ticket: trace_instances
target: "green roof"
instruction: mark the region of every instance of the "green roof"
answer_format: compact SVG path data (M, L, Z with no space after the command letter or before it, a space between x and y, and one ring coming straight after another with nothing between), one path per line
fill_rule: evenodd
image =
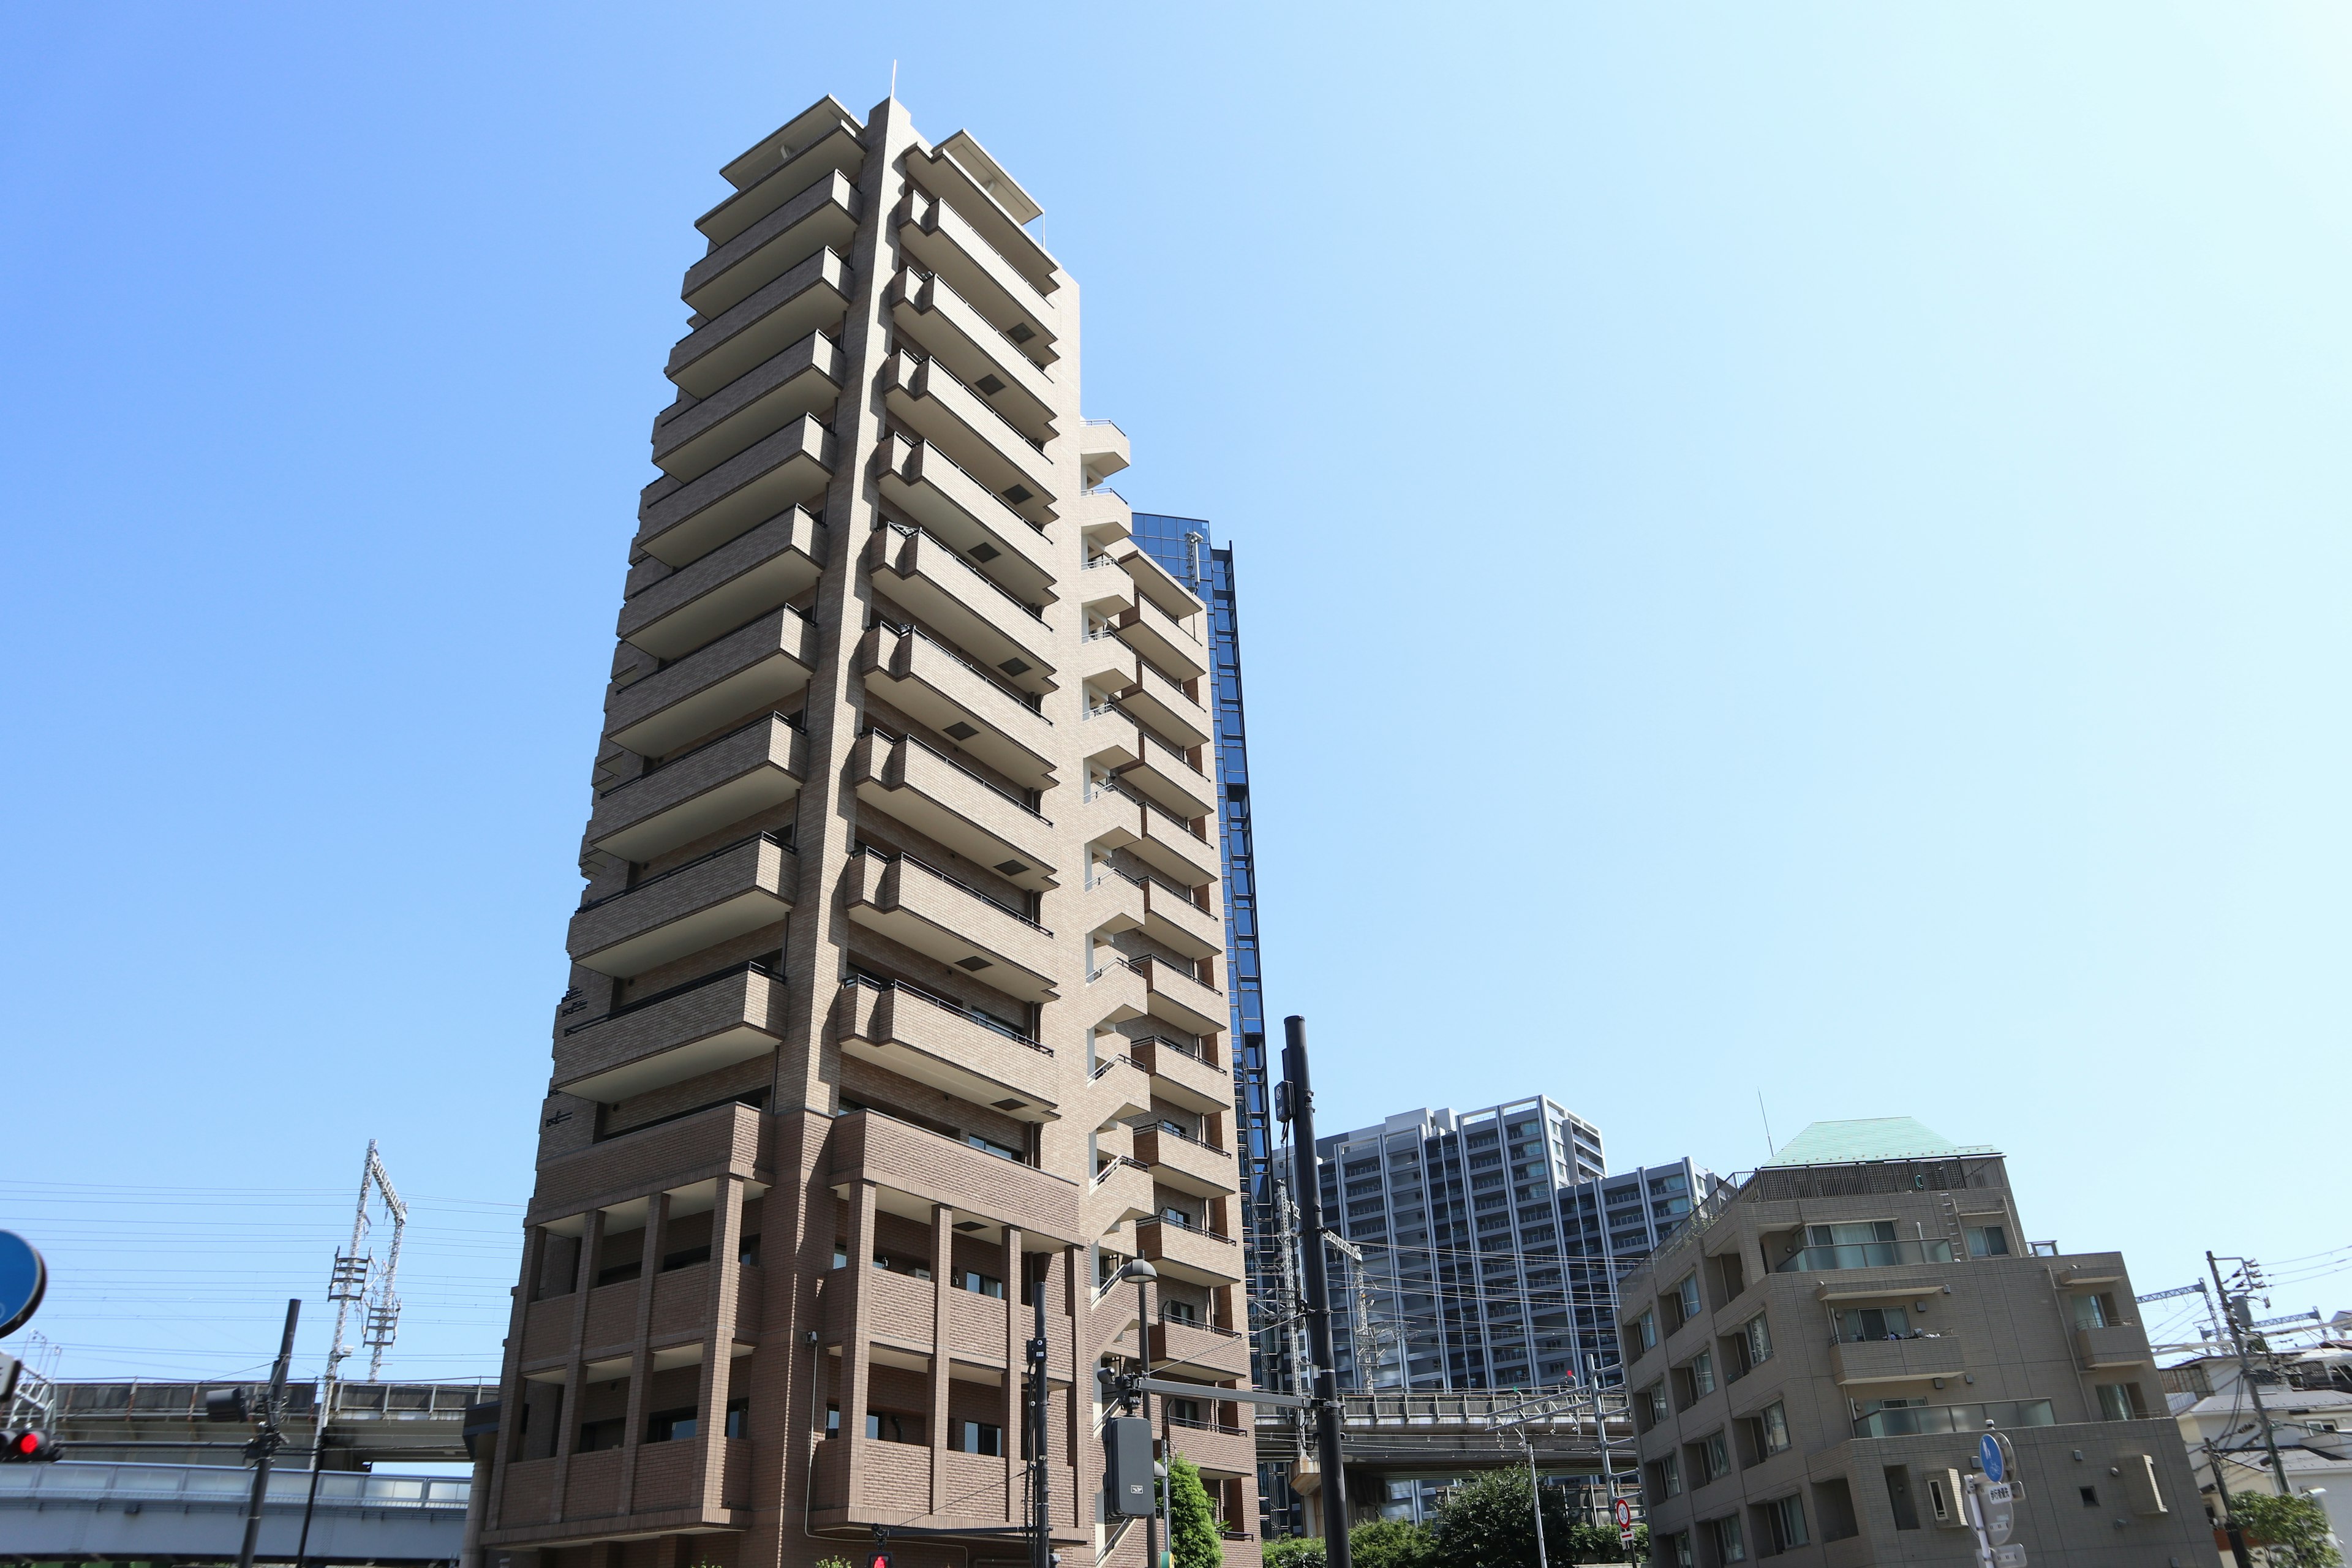
M1764 1163L1764 1167L1815 1165L1997 1152L1991 1146L1957 1146L1911 1117L1890 1117L1811 1122Z

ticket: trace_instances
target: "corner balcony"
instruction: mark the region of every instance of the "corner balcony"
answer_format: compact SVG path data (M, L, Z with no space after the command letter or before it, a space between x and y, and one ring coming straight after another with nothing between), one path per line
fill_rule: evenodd
M1155 1374L1164 1372L1178 1375L1247 1379L1250 1370L1249 1341L1236 1330L1163 1318L1152 1327L1150 1348ZM1179 1452L1188 1452L1183 1446L1183 1429L1180 1428Z
M838 1031L843 1056L869 1062L964 1100L992 1107L1025 1122L1058 1120L1062 1090L1057 1063L1052 1050L1003 1023L905 984L879 984L860 978L843 984Z
M1132 720L1114 707L1087 707L1082 710L1078 730L1080 758L1096 766L1115 773L1139 762L1143 753L1142 731Z
M778 133L791 149L771 151L773 137L722 171L738 190L696 221L696 227L715 245L723 245L784 205L828 171L854 181L862 166L865 151L856 127L837 118L827 105L821 105ZM754 175L752 169L772 155L781 159L774 166Z
M1176 1028L1193 1035L1217 1035L1228 1027L1230 1013L1224 994L1169 963L1145 958L1129 961L1144 978L1149 991L1148 1010L1152 1016L1164 1019Z
M1962 1341L1958 1335L1888 1340L1840 1342L1833 1346L1832 1366L1833 1379L1842 1385L1899 1382L1940 1377L1956 1378L1968 1369Z
M587 835L595 847L625 860L644 861L797 796L806 773L806 739L784 715L772 713L667 762L657 768L604 793L597 801Z
M1238 1282L1243 1277L1242 1249L1234 1239L1202 1229L1160 1220L1139 1223L1137 1230L1139 1253L1167 1276L1194 1283L1213 1285Z
M958 652L916 630L878 624L867 628L858 646L855 667L867 687L904 713L955 741L958 747L1023 787L1042 790L1053 784L1053 727L1028 698Z
M1088 1110L1097 1130L1106 1130L1112 1121L1125 1121L1150 1115L1150 1083L1148 1076L1129 1055L1103 1053L1122 1042L1112 1037L1096 1037L1092 1045L1097 1058L1089 1076ZM1148 1167L1137 1166L1148 1174Z
M844 1196L862 1181L931 1204L945 1204L964 1214L1069 1244L1079 1239L1077 1184L1024 1163L1008 1161L954 1140L869 1110L845 1114L834 1120L827 1139L828 1179Z
M1045 364L1057 360L1057 310L1025 275L991 244L954 205L911 184L895 216L903 248L931 272L942 278L1000 330Z
M888 297L894 325L948 367L1028 439L1042 443L1054 437L1058 391L1049 374L938 276L906 268L891 281Z
M1086 1207L1089 1228L1104 1235L1130 1221L1150 1218L1156 1212L1153 1182L1149 1169L1135 1160L1122 1156L1113 1158L1097 1173L1089 1188Z
M1945 1239L1915 1239L1814 1246L1792 1253L1772 1266L1775 1273L1808 1273L1902 1267L1924 1264L1948 1264L1955 1261L1951 1243Z
M1167 1188L1198 1196L1212 1197L1234 1194L1240 1190L1239 1168L1234 1153L1189 1137L1161 1123L1137 1131L1134 1138L1135 1158L1150 1168L1155 1180Z
M1169 1431L1175 1451L1196 1465L1205 1478L1226 1479L1255 1475L1256 1468L1255 1432L1238 1425L1206 1419L1170 1418ZM1202 1394L1204 1409L1219 1392L1213 1388L1205 1388Z
M1185 752L1181 752L1147 730L1139 731L1139 746L1137 760L1118 770L1119 782L1168 810L1186 819L1216 816L1216 787Z
M803 417L685 485L666 478L648 486L640 506L641 525L635 543L672 566L686 566L766 519L822 496L834 465L832 433L813 417Z
M677 659L768 610L778 608L813 585L822 574L826 549L824 525L814 513L797 507L767 521L682 569L635 585L636 573L620 615L617 636L661 659Z
M854 289L854 271L839 253L828 249L808 258L722 313L698 325L672 350L665 371L671 381L697 398L708 397L813 332L835 327L843 321Z
M826 247L846 254L856 235L861 199L854 181L835 168L812 171L815 177L799 192L711 250L687 271L680 295L693 310L707 317L719 314Z
M1120 705L1172 742L1186 747L1206 747L1215 732L1205 706L1196 698L1150 665L1139 663L1137 677L1117 698Z
M1090 557L1072 584L1072 595L1082 606L1108 619L1134 606L1133 581L1107 553Z
M643 756L660 756L749 710L779 708L806 687L816 665L815 626L798 611L780 607L683 658L614 691L607 700L606 731L610 740Z
M563 1092L609 1103L641 1094L771 1052L781 1040L783 984L759 963L743 963L629 1003L604 1016L566 1027L556 1040L553 1087Z
M1106 948L1090 952L1085 990L1077 999L1078 1010L1091 1028L1104 1028L1144 1016L1149 994L1141 975L1123 961L1111 956Z
M1129 1042L1131 1057L1150 1078L1152 1095L1197 1114L1221 1113L1231 1110L1234 1100L1234 1084L1229 1073L1186 1043L1156 1037Z
M2146 1364L2151 1361L2151 1352L2142 1329L2133 1324L2115 1324L2096 1327L2084 1327L2074 1330L2074 1341L2078 1364L2086 1371Z
M830 415L838 403L845 374L840 345L822 332L813 332L709 397L682 406L675 405L657 417L653 435L653 460L666 474L683 482L696 478L800 417Z
M624 891L583 905L572 920L567 948L575 963L602 973L626 978L785 919L793 906L798 872L797 857L776 835L763 832L647 879Z
M1208 654L1197 635L1147 598L1139 597L1134 606L1111 621L1111 632L1140 654L1144 659L1180 679L1194 679L1208 671Z
M1184 623L1205 614L1205 605L1188 584L1177 577L1155 557L1139 548L1121 553L1118 564L1134 579L1139 594L1158 606L1171 618Z
M1089 490L1130 466L1131 449L1128 436L1113 420L1085 418L1079 435L1079 456L1083 485Z
M926 623L936 627L1021 690L1038 695L1055 689L1050 649L1054 635L1039 612L974 567L943 540L919 530L892 522L873 531L866 559L877 588Z
M1146 897L1144 885L1124 875L1097 866L1093 869L1081 896L1079 927L1092 937L1139 929L1145 921Z
M1144 930L1155 941L1189 958L1207 958L1222 952L1226 940L1223 916L1202 907L1188 890L1152 879L1147 879Z
M914 739L870 730L858 738L851 761L851 780L859 801L924 833L957 853L987 866L1022 888L1038 891L1056 885L1051 856L1053 824L1008 793Z
M1040 1003L1055 1000L1053 934L1015 911L923 862L905 856L887 858L868 848L852 858L844 885L850 920L970 974L978 980L1021 1001Z
M888 409L928 443L936 444L971 475L1029 521L1042 524L1055 521L1055 491L1058 487L1044 450L935 358L926 359L901 350L886 362L880 379Z
M1051 543L1043 532L935 447L892 434L879 442L878 459L882 494L928 531L933 533L1024 601L1048 605L1056 597L1054 585L1055 568Z
M1182 887L1198 887L1215 880L1220 871L1219 846L1188 821L1175 817L1156 805L1144 805L1139 836L1132 847L1134 853Z

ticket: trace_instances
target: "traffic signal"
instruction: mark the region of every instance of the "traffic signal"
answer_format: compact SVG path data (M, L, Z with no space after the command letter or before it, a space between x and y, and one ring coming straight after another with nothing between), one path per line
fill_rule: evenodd
M7 1434L5 1456L5 1462L20 1463L54 1461L60 1457L61 1447L45 1433L36 1429L26 1429Z
M888 1552L877 1550L869 1552L866 1562L866 1568L891 1568L891 1555Z

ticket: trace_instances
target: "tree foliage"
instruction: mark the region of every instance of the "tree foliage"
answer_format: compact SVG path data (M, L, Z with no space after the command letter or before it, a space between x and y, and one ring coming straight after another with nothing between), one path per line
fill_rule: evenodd
M2231 1495L2231 1510L2249 1537L2249 1543L2263 1546L2270 1568L2339 1568L2345 1559L2330 1541L2329 1521L2323 1507L2315 1499L2300 1495L2283 1497L2269 1493L2241 1492Z
M1169 1494L1170 1549L1173 1568L1222 1568L1223 1557L1223 1542L1217 1518L1197 1466L1179 1454L1169 1458Z
M1349 1531L1351 1559L1356 1568L1434 1568L1434 1543L1428 1530L1409 1521L1381 1520L1358 1524Z
M1264 1558L1266 1568L1327 1568L1327 1554L1323 1542L1318 1539L1294 1537L1265 1542Z
M1509 1468L1486 1472L1455 1490L1442 1507L1428 1531L1431 1552L1416 1568L1535 1568L1538 1561L1529 1479L1525 1469ZM1598 1525L1572 1516L1567 1495L1559 1488L1545 1488L1542 1494L1545 1553L1552 1564L1625 1563L1627 1554L1613 1526ZM1636 1561L1646 1560L1646 1540L1636 1531Z

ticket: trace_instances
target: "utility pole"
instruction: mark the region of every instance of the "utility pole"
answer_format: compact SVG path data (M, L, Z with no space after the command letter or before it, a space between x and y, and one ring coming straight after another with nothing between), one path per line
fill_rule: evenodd
M262 1415L260 1432L247 1447L247 1453L256 1458L256 1469L239 1556L239 1568L252 1568L268 1489L272 1457L284 1441L278 1429L278 1420L282 1405L300 1307L299 1298L289 1300L279 1352L275 1363Z
M1034 1310L1033 1333L1025 1348L1029 1383L1027 1393L1028 1434L1027 1451L1031 1510L1030 1568L1052 1568L1047 1456L1047 1423L1050 1403L1047 1373L1046 1270L1040 1268L1031 1289Z
M2231 1300L2222 1283L2215 1256L2210 1249L2207 1255L2216 1290L2223 1302L2222 1316L2241 1367L2242 1379L2250 1394L2267 1451L2274 1487L2282 1498L2292 1494L2275 1443L2273 1430L2253 1373L2240 1326L2239 1299ZM2252 1281L2249 1259L2236 1258L2251 1285Z
M2251 1568L2251 1560L2242 1527L2235 1515L2234 1507L2222 1473L2223 1458L2209 1438L2203 1445L2223 1511L2224 1528L2237 1568Z
M1352 1568L1348 1530L1348 1510L1341 1448L1341 1412L1333 1348L1328 1275L1324 1246L1320 1188L1317 1172L1312 1094L1303 1016L1286 1016L1278 1113L1293 1128L1295 1194L1300 1209L1306 1299L1304 1310L1315 1366L1318 1456L1328 1568Z

